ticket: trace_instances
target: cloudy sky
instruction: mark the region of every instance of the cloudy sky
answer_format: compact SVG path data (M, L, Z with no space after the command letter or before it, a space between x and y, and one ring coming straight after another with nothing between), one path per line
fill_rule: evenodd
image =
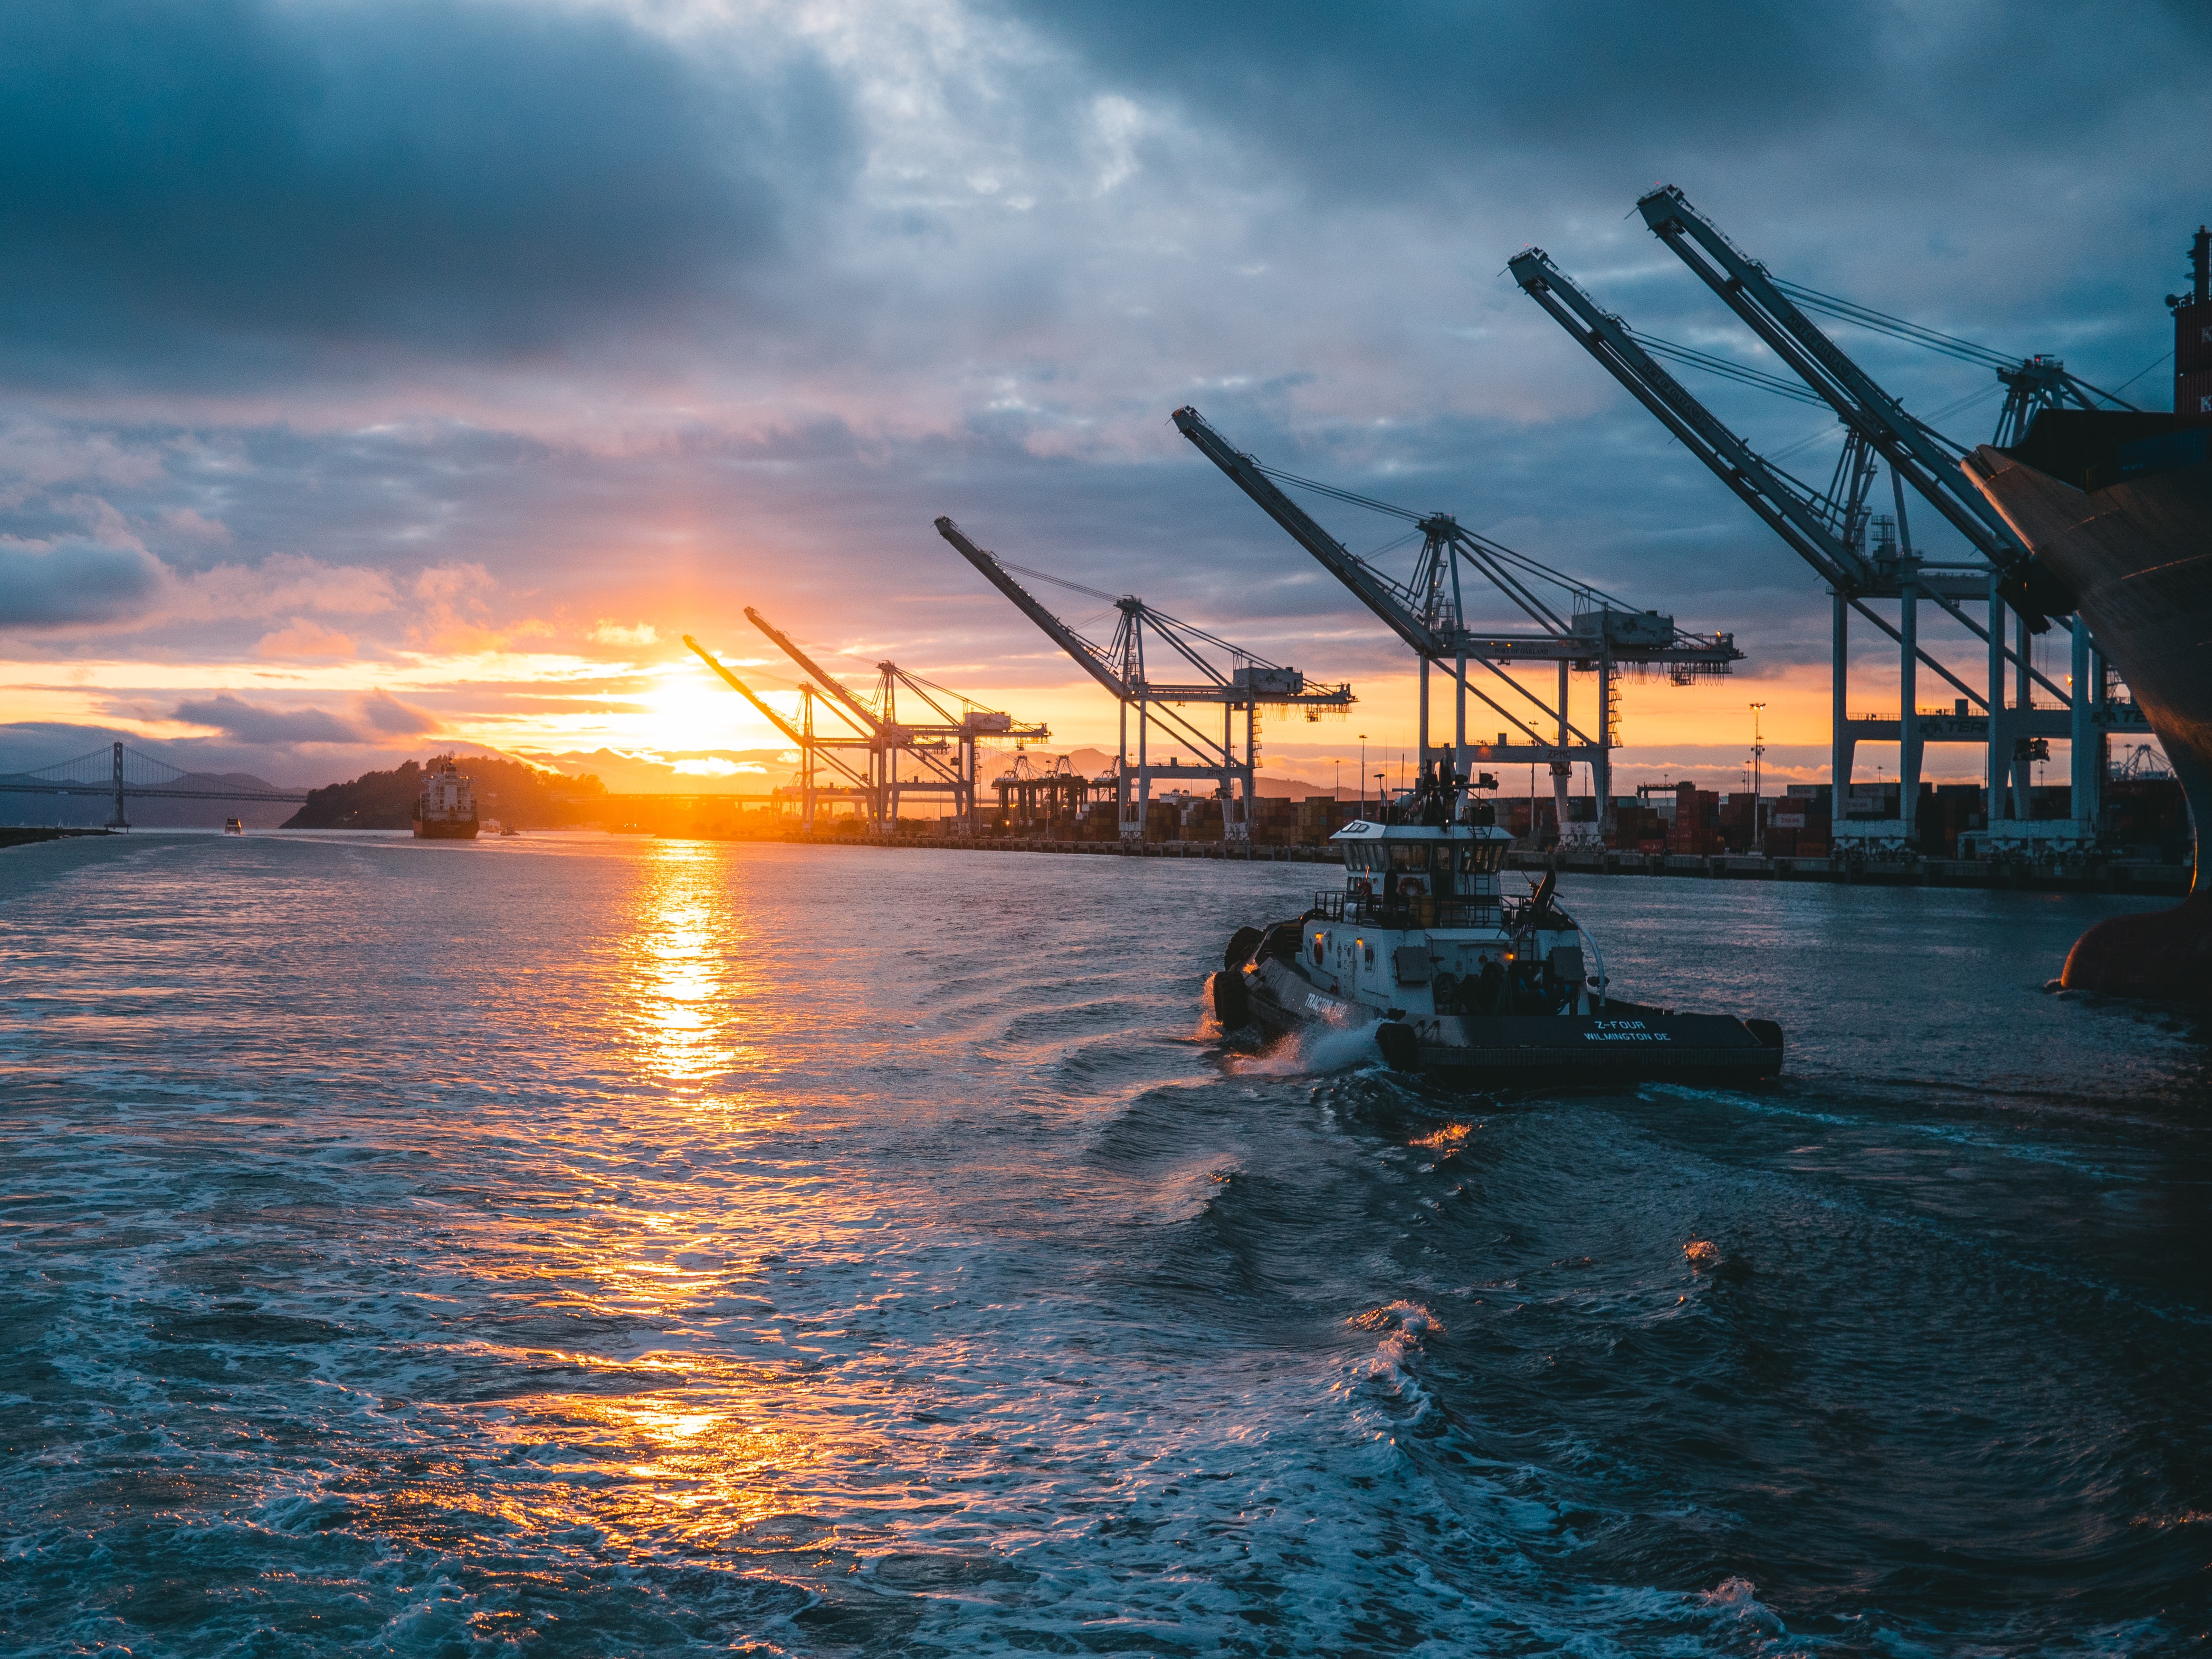
M788 685L741 613L750 604L858 678L882 655L1087 744L1111 738L1113 706L936 538L940 512L1006 557L1152 603L1361 693L1353 721L1273 731L1270 767L1310 771L1367 733L1376 748L1411 740L1410 665L1385 635L1170 428L1186 402L1261 459L1462 522L1700 630L1731 629L1750 659L1718 687L1630 689L1620 776L1736 775L1755 699L1766 702L1770 777L1825 775L1826 601L1817 582L1510 283L1505 258L1534 243L1640 329L1754 362L1752 343L1633 214L1640 192L1670 181L1778 274L2013 352L2044 351L2152 408L2170 397L2163 306L2212 198L2192 157L2212 120L2212 14L2198 4L1275 4L398 0L17 0L0 28L0 768L66 758L118 733L177 761L315 784L457 739L522 752L742 750L775 741L681 647L688 632ZM1868 335L1838 335L1891 388L1960 438L1986 440L2001 395L1989 372ZM1825 481L1833 426L1817 411L1723 382L1692 382L1760 446ZM1391 541L1390 522L1336 505L1321 514L1356 551ZM1869 649L1859 705L1894 707L1893 670ZM1978 754L1931 755L1932 774L1978 776ZM1066 593L1079 626L1103 607Z

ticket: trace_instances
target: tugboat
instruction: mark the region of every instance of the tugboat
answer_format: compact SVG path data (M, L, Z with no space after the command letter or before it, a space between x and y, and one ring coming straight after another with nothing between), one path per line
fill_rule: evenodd
M459 771L452 756L434 758L424 769L423 779L413 819L413 835L419 839L476 839L480 830L473 795L472 780Z
M1271 1037L1294 1030L1370 1030L1391 1069L1476 1089L1652 1078L1743 1082L1774 1077L1784 1062L1784 1033L1772 1021L1676 1012L1611 997L1597 942L1555 902L1556 872L1523 898L1501 895L1498 875L1511 836L1494 824L1495 811L1437 763L1415 789L1331 837L1344 851L1344 886L1319 891L1302 917L1237 929L1211 983L1215 1011L1225 1032L1255 1026Z
M240 818L234 817L226 817L222 831L225 835L245 835L245 828Z

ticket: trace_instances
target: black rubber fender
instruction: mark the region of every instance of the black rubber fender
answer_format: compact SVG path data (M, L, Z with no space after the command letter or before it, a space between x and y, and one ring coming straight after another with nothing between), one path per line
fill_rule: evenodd
M1233 969L1224 969L1212 975L1212 994L1214 1012L1224 1031L1236 1030L1249 1023L1250 1017L1249 995L1242 974Z
M1414 1030L1410 1024L1396 1021L1385 1021L1376 1026L1376 1041L1384 1060L1394 1072L1417 1073L1422 1069L1418 1041Z
M1249 959L1264 938L1263 930L1249 926L1238 927L1231 937L1224 951L1223 966L1224 969L1236 969Z
M1261 957L1287 963L1297 961L1303 951L1304 927L1302 921L1294 920L1274 923L1267 928L1258 951Z

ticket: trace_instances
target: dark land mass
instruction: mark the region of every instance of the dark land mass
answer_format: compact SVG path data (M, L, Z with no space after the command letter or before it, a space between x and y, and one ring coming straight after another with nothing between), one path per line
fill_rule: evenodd
M103 836L110 832L103 829L35 827L0 827L0 849L82 836Z
M556 828L596 821L605 788L596 776L576 777L548 773L518 762L473 755L459 761L463 770L473 781L478 816L522 829ZM306 804L280 827L289 829L406 830L410 827L423 776L421 764L411 759L393 770L366 772L354 780L310 791Z

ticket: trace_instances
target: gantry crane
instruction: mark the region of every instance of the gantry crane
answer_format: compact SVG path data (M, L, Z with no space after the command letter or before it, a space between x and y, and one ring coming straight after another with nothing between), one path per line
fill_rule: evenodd
M1021 744L1049 738L1048 726L1021 724L1005 711L992 709L884 660L877 664L878 683L872 706L822 667L754 609L747 606L744 615L826 692L828 704L853 731L867 752L876 828L886 834L896 829L902 796L909 793L950 795L963 833L974 834L977 788L977 747L980 738L994 738ZM896 699L901 688L921 700L937 718L918 723L899 719ZM902 776L899 763L902 757L915 764L909 775Z
M1957 467L1960 447L1907 412L1817 328L1790 299L1921 342L1962 343L1771 277L1667 187L1639 203L1648 222L1843 421L1845 442L1828 491L1816 492L1755 453L1653 361L1656 351L1788 394L1804 395L1789 382L1640 335L1593 302L1536 248L1508 262L1518 283L1823 578L1833 596L1832 772L1834 822L1844 823L1852 755L1858 741L1898 741L1900 750L1899 843L1913 841L1923 742L1929 739L1986 742L1993 781L2014 773L2017 815L2025 817L2030 745L2054 735L2074 739L2076 803L2094 799L2101 724L2127 724L2133 709L2098 694L2075 700L2033 668L2027 635L2066 604ZM1856 611L1900 646L1901 698L1898 720L1850 720L1846 709L1848 611ZM2008 393L2000 436L2045 406L2108 398L2049 359L2013 360L1973 347L1984 366L1995 366ZM1918 645L1917 605L1931 598L1988 646L1990 689L1977 693ZM1941 510L1979 556L1963 564L1921 561L1913 550L1905 496L1907 483ZM1882 462L1888 463L1896 511L1894 538L1867 547L1867 494ZM1923 718L1916 708L1917 668L1924 663L1965 696L1952 717ZM2102 664L2090 665L2086 630L2075 629L2074 684L2103 684ZM2064 712L2054 714L2030 708L2032 683L2057 696ZM1898 628L1866 607L1875 597L1900 600ZM1990 613L1986 629L1962 610L1960 601L1986 598ZM2014 708L2004 708L2003 671L2009 661L2018 674ZM2005 646L2004 605L2018 606L2018 640Z
M1543 763L1551 772L1559 830L1567 838L1569 781L1576 761L1590 765L1601 836L1612 830L1610 750L1616 745L1615 669L1623 665L1663 665L1677 684L1723 673L1741 657L1729 634L1692 635L1675 627L1673 617L1636 608L1462 527L1450 514L1418 513L1269 467L1228 443L1193 407L1184 407L1171 416L1178 429L1415 652L1419 665L1418 724L1422 770L1443 759L1462 776L1475 763ZM1411 523L1423 538L1412 580L1401 583L1345 547L1279 486L1277 480ZM1462 581L1463 565L1496 588L1536 626L1534 633L1484 633L1468 628ZM1449 750L1431 742L1430 672L1433 664L1452 677L1455 702L1454 738ZM1596 732L1586 733L1569 718L1570 668L1596 672L1598 682ZM1503 731L1496 744L1470 744L1466 726L1470 695L1503 717L1528 740L1517 744ZM1535 709L1532 718L1552 727L1543 732L1469 680L1468 664L1477 664ZM1547 704L1506 670L1513 664L1544 662L1557 665L1557 703ZM1559 586L1570 595L1564 616L1535 591L1538 584Z
M969 539L949 516L934 520L940 536L1109 693L1119 704L1120 728L1115 781L1119 829L1124 839L1143 838L1153 778L1198 775L1213 781L1224 805L1224 840L1249 841L1255 782L1259 707L1297 708L1312 717L1347 709L1355 701L1349 684L1311 685L1298 670L1273 663L1193 624L1159 611L1133 595L1117 596L1002 561ZM1112 604L1119 613L1114 636L1102 647L1063 622L1013 578L1016 572ZM1186 768L1176 757L1164 769L1152 760L1148 738L1154 722L1194 751L1198 763ZM1167 648L1170 665L1197 671L1199 680L1154 680L1146 657L1147 638ZM1221 732L1218 740L1178 711L1188 705L1212 705L1221 708ZM1128 714L1137 712L1137 761L1133 800L1128 761ZM1209 659L1208 651L1227 654L1231 665L1225 672ZM1236 715L1244 715L1242 754L1237 744Z
M1992 568L1989 627L1990 820L1997 819L2000 781L2010 769L2015 819L2028 817L2029 756L2037 736L2021 726L2032 710L2031 680L2050 685L2030 670L2027 636L2060 621L2071 635L2071 683L2086 693L2079 697L2050 688L2069 714L2073 814L2084 836L2092 832L2104 767L2105 730L2118 711L2107 695L2107 671L2084 625L2068 617L2073 599L2028 553L1985 497L1967 483L1957 460L1964 449L1911 416L1802 313L1798 301L1851 320L1880 325L1897 320L1778 278L1745 255L1674 185L1649 191L1637 204L1648 226L1805 381L1954 526ZM2065 371L2061 361L2039 356L2014 362L1985 351L1982 360L2007 387L1996 443L2016 442L2044 407L2131 406ZM2007 656L2014 661L2014 709L2003 714L2002 672ZM2014 616L2014 649L2001 647L2007 605ZM1907 325L1905 337L1964 344Z
M864 762L864 769L854 769L840 751L871 752L867 739L860 737L817 735L814 717L816 695L811 686L800 685L800 705L796 723L787 720L694 638L686 634L683 642L796 746L800 757L799 790L802 829L811 833L815 827L817 805L823 799L853 800L874 823L880 817L880 793L876 785L872 765ZM824 763L842 782L824 787L818 782L817 768Z

